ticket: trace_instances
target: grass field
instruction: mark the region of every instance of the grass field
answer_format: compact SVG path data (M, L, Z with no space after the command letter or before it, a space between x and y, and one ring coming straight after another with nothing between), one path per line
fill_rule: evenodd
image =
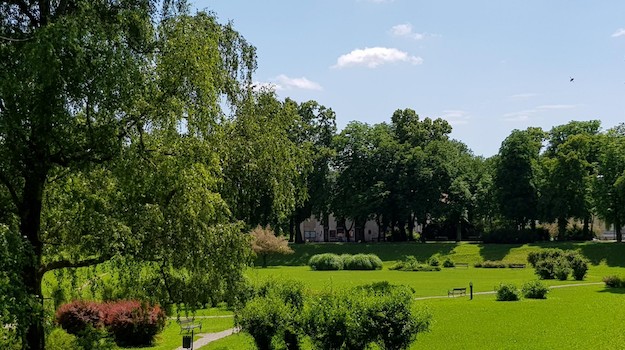
M536 279L533 269L529 267L521 269L488 269L472 267L475 262L487 260L501 260L507 263L526 263L527 253L543 248L579 249L592 263L584 283L599 282L606 275L625 275L625 244L605 243L552 243L521 245L495 245L440 243L429 244L411 243L396 244L390 243L368 244L333 243L294 245L295 253L291 255L270 257L268 268L252 267L245 273L253 282L272 278L302 281L310 290L341 289L373 282L384 281L411 286L415 291L415 297L445 296L449 288L466 287L472 282L475 292L490 292L501 282L513 283L519 286L525 282ZM467 297L415 300L415 308L427 307L434 317L430 332L419 335L411 349L625 349L625 328L619 325L625 318L625 289L607 289L602 285L593 285L551 289L546 300L522 300L518 302L497 302L494 295L476 295L473 301ZM384 261L384 269L376 271L313 271L305 264L312 255L327 252L340 254L375 253ZM411 254L422 262L434 255L450 258L456 262L469 262L469 268L453 268L435 272L408 272L387 270L393 263ZM154 345L143 350L173 350L182 344L179 326L171 320ZM201 349L255 349L251 336L244 334L236 334L209 344ZM233 327L233 318L208 318L202 319L203 327L202 332L215 332ZM233 315L231 311L221 308L199 310L197 316ZM572 280L566 281L544 281L548 286L559 286L579 283ZM304 349L311 348L305 344Z

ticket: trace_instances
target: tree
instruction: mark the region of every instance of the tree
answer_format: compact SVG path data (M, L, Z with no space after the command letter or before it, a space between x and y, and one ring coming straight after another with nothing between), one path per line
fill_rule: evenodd
M593 182L593 190L595 205L598 215L608 223L614 226L617 242L622 242L622 234L621 227L625 221L625 210L623 210L625 203L625 135L622 123L620 126L609 130L604 134L599 137L599 154L597 168L597 174Z
M592 121L573 121L567 124L554 127L549 133L549 144L542 159L543 171L543 180L541 186L541 196L539 204L542 219L551 222L558 220L559 236L563 239L569 218L575 218L584 220L584 230L585 236L589 236L589 225L592 206L590 192L591 180L595 173L594 165L597 161L596 137L600 129L600 121L594 120Z
M529 128L523 131L515 130L502 142L495 167L494 183L496 187L497 199L502 216L513 223L517 229L522 229L529 223L533 226L538 215L537 209L538 199L538 183L539 177L538 160L545 134L540 128Z
M301 222L313 215L320 219L324 228L324 241L330 240L328 231L332 182L330 164L334 154L332 146L332 140L336 133L335 112L312 100L299 104L298 108L299 120L293 126L289 134L294 143L307 151L306 157L310 159L311 166L301 173L299 181L302 185L300 189L305 190L306 199L297 205L292 216L290 231L290 240L299 243L303 243L300 227Z
M183 269L191 276L205 269L218 280L212 282L220 288L233 288L247 259L246 243L238 225L232 223L229 210L217 192L220 170L215 145L220 139L221 100L237 106L251 82L251 73L255 67L255 50L229 25L220 25L211 14L186 15L184 1L130 1L43 0L39 1L5 1L0 4L0 182L0 198L10 198L9 215L3 219L9 235L21 238L24 250L16 281L26 291L28 311L12 316L24 336L24 348L43 349L44 335L41 305L43 275L51 270L89 266L122 256L134 263L156 265L166 276ZM162 16L158 14L157 4L163 4Z
M256 255L262 256L262 267L267 268L267 256L274 254L280 254L285 255L295 253L288 245L288 242L284 236L276 236L272 229L268 226L264 227L258 226L250 232L252 239L252 249Z

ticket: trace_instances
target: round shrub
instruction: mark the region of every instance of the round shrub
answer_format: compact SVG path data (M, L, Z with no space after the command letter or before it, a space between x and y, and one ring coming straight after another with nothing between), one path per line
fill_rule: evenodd
M125 301L118 301L105 304L105 326L112 334L117 344L123 346L147 346L152 344L157 333L164 328L166 320L166 315L159 306L154 306L134 300L129 300Z
M537 261L535 267L535 273L542 279L555 279L555 268L557 264L555 259L551 258L541 260Z
M326 253L322 254L313 255L310 259L308 265L314 270L339 270L343 269L343 259L339 255L330 253Z
M45 342L46 342L45 349L50 350L57 350L78 349L79 347L78 341L74 335L68 333L62 329L56 328L46 337Z
M68 333L76 336L90 326L96 328L103 326L104 314L101 305L95 302L85 301L75 301L62 305L57 311L55 317L57 323Z
M606 285L607 287L614 288L621 288L625 287L625 277L621 277L614 275L610 275L612 276L607 276L603 277L603 281Z
M352 256L347 256L350 258L343 260L343 270L373 270L382 269L383 264L380 258L373 254L357 254Z
M517 287L512 284L508 284L502 283L495 289L496 293L496 301L516 301L520 300L520 296L521 294Z
M567 266L569 265L567 264L557 264L554 269L554 275L557 279L562 281L567 280L569 275L571 274L571 268Z
M525 298L534 299L545 299L547 294L549 291L548 287L543 284L542 282L538 281L531 281L525 283L522 287L522 293Z
M576 252L576 254L572 254L567 257L572 273L574 279L580 281L584 279L587 273L588 269L588 263L587 259L580 254Z

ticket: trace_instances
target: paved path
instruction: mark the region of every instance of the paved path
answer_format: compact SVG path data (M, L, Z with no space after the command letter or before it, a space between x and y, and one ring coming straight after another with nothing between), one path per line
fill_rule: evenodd
M198 349L203 346L204 346L213 341L215 341L239 332L239 328L232 328L220 332L214 333L209 333L199 334L200 338L193 343L193 348L194 350ZM174 350L186 350L182 346Z
M604 285L604 282L591 282L587 283L582 283L568 284L552 286L549 286L550 289L560 288L575 287L585 286L598 285ZM438 299L440 298L450 298L450 296L446 296L440 295L442 296L434 296L420 297L414 299L416 300ZM494 291L488 291L484 292L475 292L472 294L477 295L483 295L496 294L496 292Z

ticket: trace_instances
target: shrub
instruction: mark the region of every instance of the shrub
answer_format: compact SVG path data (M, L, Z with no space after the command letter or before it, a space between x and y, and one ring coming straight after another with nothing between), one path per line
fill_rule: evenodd
M343 255L343 270L375 270L382 269L383 262L377 255L371 254L358 254L354 255Z
M431 266L427 264L420 264L414 256L406 256L403 261L397 262L389 268L390 270L413 271L439 271L442 269L438 266Z
M288 306L283 301L273 295L272 297L263 297L255 298L248 302L244 308L238 313L237 317L238 323L242 329L251 335L259 350L267 350L271 349L272 339L277 335L279 331L285 328L290 310Z
M106 315L105 320L105 326L112 334L117 344L123 346L145 346L153 344L154 336L164 328L166 320L166 316L159 306L154 306L134 300L127 300L108 303L104 306Z
M574 279L580 281L584 279L587 273L588 269L588 260L584 257L578 252L575 252L566 256L569 263L570 268L571 268Z
M448 268L455 267L455 263L449 258L446 258L443 262L443 267Z
M607 276L603 277L603 281L606 285L607 287L614 288L624 288L625 286L625 277L621 277L614 275L610 275L612 276Z
M50 350L57 350L78 349L79 346L75 335L70 334L61 328L56 328L46 337L45 342L46 342L45 349Z
M551 258L547 258L549 259L539 260L536 264L535 269L535 273L542 279L555 279L555 268L557 264L555 259Z
M516 286L512 284L501 283L495 290L496 292L496 301L518 301L520 298L520 292Z
M538 251L530 252L527 258L528 262L532 267L536 267L538 261L548 259L552 259L556 260L565 255L565 253L562 249L554 248L547 249L542 249Z
M433 256L429 258L428 263L431 266L435 266L435 267L440 265L440 261L437 256Z
M336 254L329 253L320 254L314 255L309 259L308 265L314 270L341 270L343 267L343 259Z
M349 312L348 306L346 302L348 296L342 292L338 294L328 292L311 298L309 302L304 305L303 318L302 326L316 348L321 349L340 349L344 343L347 335L347 320Z
M88 327L98 328L103 325L104 315L100 304L88 301L75 301L62 305L57 311L55 317L57 323L68 333L73 335L77 335Z
M531 281L525 283L522 287L522 293L525 298L534 299L545 299L546 295L549 291L548 287L543 284L542 282L538 281Z
M566 264L558 263L554 268L554 274L556 278L562 281L567 280L569 275L571 274L571 268Z
M474 264L474 267L479 268L505 268L506 266L506 264L500 261L495 261L485 260L487 261L479 262Z

